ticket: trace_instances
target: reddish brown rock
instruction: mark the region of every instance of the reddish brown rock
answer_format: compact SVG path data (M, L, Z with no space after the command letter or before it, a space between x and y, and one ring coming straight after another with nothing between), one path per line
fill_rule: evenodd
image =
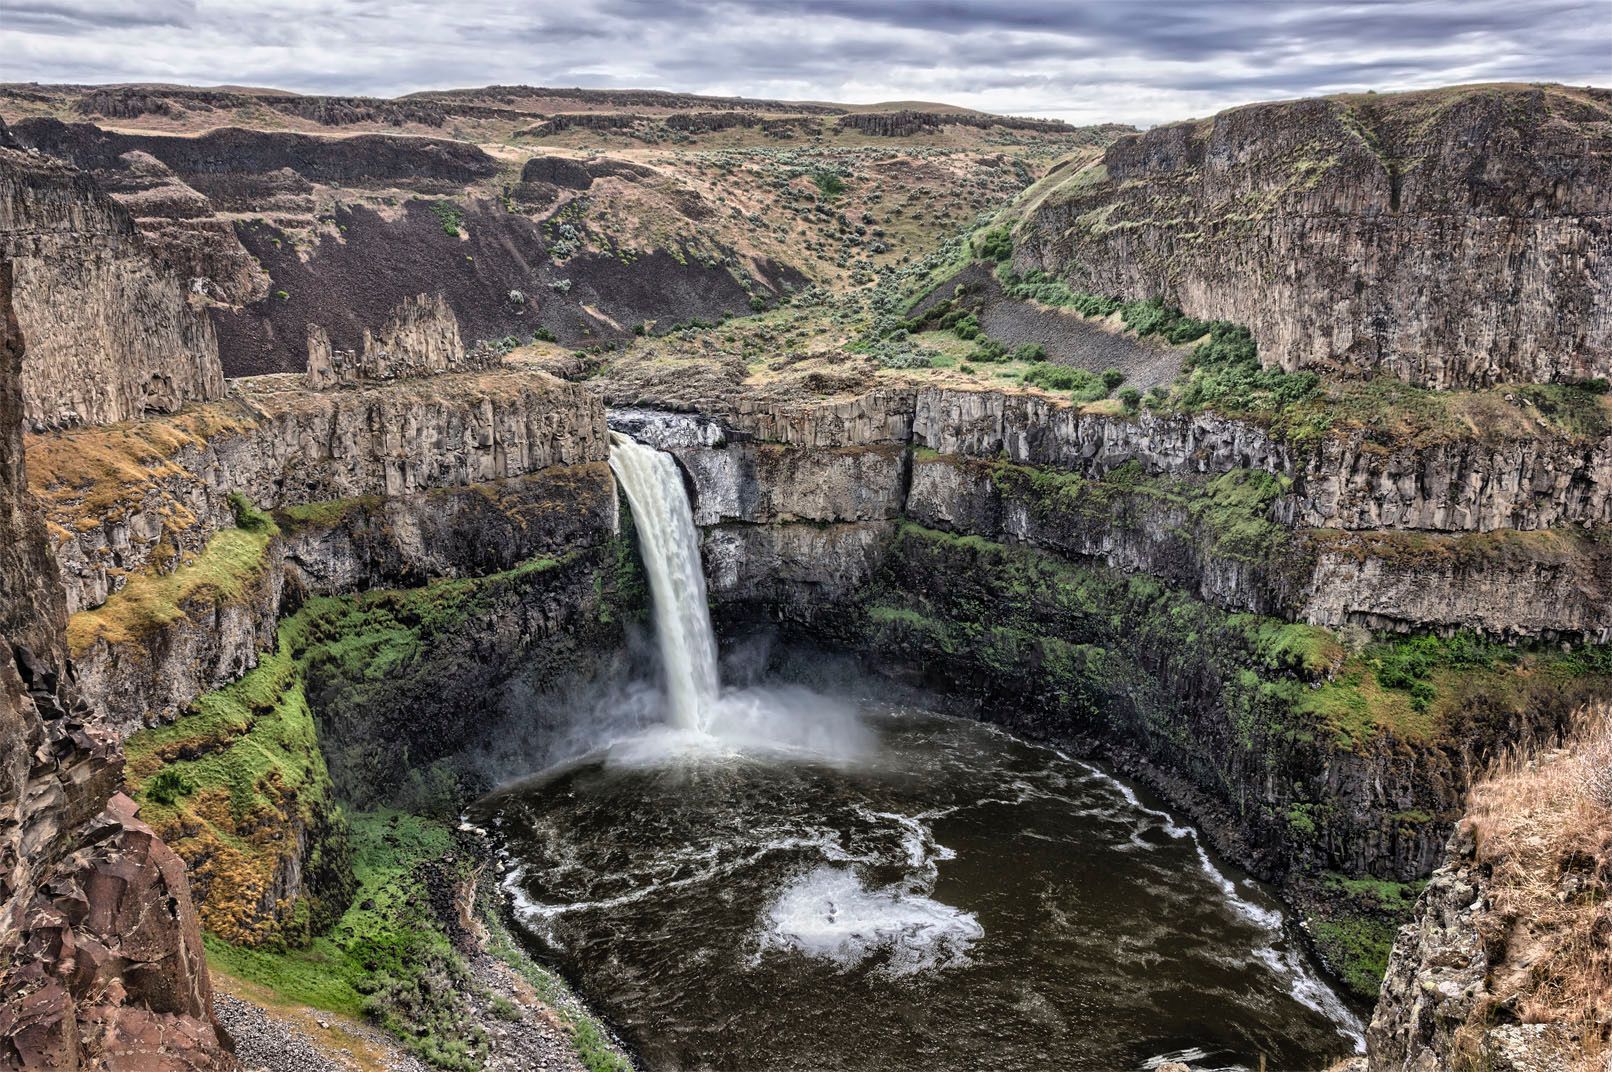
M11 265L0 260L0 1067L27 1069L103 1068L147 1072L235 1067L230 1044L213 1015L201 936L183 864L136 816L133 802L119 791L123 756L93 724L95 713L76 694L66 659L64 600L57 570L26 487L21 437L23 344L11 304Z

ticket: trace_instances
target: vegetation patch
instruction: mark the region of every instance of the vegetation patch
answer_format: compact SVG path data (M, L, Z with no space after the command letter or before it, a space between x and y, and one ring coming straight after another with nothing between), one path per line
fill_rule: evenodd
M131 575L124 586L99 607L73 614L68 621L68 640L71 651L78 656L98 642L123 644L148 636L163 626L185 617L185 605L203 601L222 603L237 601L265 572L267 547L279 531L270 517L256 510L239 495L231 495L237 526L214 534L201 552L168 573L139 572Z
M230 974L262 985L289 999L350 1016L366 1016L400 1038L411 1051L439 1068L470 1071L481 1068L489 1044L484 1030L467 1016L460 993L475 985L460 955L455 951L433 904L432 891L473 879L476 855L457 844L457 833L445 824L396 811L355 814L351 823L355 892L350 905L329 930L298 949L263 950L233 945L213 933L207 937L208 960Z

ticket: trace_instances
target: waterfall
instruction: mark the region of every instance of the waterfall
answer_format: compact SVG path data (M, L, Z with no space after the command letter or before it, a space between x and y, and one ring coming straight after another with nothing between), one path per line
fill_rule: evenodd
M650 582L658 644L665 670L672 720L680 729L706 731L720 690L716 643L709 613L697 533L680 472L669 454L650 448L621 433L612 432L609 464L626 494L639 537L639 544Z

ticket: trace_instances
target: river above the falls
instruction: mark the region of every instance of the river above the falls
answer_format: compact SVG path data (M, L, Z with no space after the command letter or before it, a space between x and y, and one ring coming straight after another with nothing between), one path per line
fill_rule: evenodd
M515 919L545 959L556 965L618 1029L650 1070L827 1070L1147 1069L1175 1059L1200 1068L1318 1069L1355 1049L1360 1024L1324 983L1284 924L1280 908L1254 881L1206 854L1195 833L1098 768L987 725L907 707L869 703L858 714L874 743L861 758L831 762L717 750L605 751L498 790L472 808L471 820L496 832L507 853Z

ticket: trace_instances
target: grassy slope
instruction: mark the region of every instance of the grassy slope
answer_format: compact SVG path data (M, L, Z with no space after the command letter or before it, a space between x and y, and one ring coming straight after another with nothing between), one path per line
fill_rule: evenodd
M303 679L311 663L358 682L387 680L428 663L433 637L480 620L499 593L530 583L558 565L551 559L535 559L505 573L467 580L445 580L417 589L314 598L280 624L278 647L237 682L203 697L178 722L137 733L126 744L129 785L147 819L192 866L211 959L229 974L265 987L286 1000L377 1021L431 1063L449 1069L477 1068L487 1042L455 995L471 983L463 958L454 951L424 892L431 884L473 878L478 859L448 822L390 810L344 814L336 803ZM298 847L284 832L297 825L324 833L303 865L311 886L298 901L265 913L260 897ZM614 1070L619 1059L595 1022L577 1006L563 1015L590 1070ZM499 956L519 966L524 962L505 935ZM496 914L497 893L487 890L485 911ZM547 993L558 996L564 989L550 978Z

